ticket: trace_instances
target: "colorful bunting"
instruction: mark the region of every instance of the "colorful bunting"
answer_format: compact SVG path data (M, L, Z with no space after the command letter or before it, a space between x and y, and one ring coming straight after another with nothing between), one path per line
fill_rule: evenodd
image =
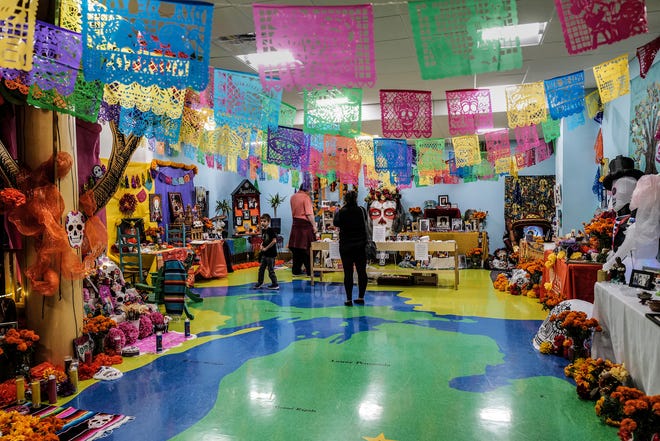
M510 173L512 168L512 163L510 155L505 157L502 157L497 159L495 163L495 172L501 175L502 174Z
M510 129L511 128L526 126L533 124L539 124L547 119L547 114L546 99L543 82L535 82L537 83L522 84L508 87L505 89L507 105L507 116Z
M0 12L0 67L29 71L32 67L35 28L38 0L4 0Z
M491 103L490 90L486 89L467 89L463 90L458 90L446 91L446 97L448 110L449 126L449 131L451 135L464 135L476 133L479 129L486 129L493 128L493 119Z
M332 173L336 171L338 167L338 151L337 144L339 137L330 135L325 135L323 139L323 149L322 170L320 170L319 176L328 176Z
M492 163L495 164L497 160L503 157L509 157L511 153L509 135L508 129L503 129L494 131L486 132L484 136L486 141L486 148L488 160Z
M542 143L541 145L535 148L535 161L537 164L549 158L552 154L552 150L551 146L546 143Z
M427 140L415 140L415 147L417 154L417 170L421 172L430 171L443 170L447 168L444 158L445 140L443 139L431 139Z
M545 91L547 99L550 117L556 119L576 113L581 112L584 108L584 70L570 74L544 81Z
M304 92L304 132L312 134L330 134L354 137L361 132L361 115L362 89L336 89L328 90L323 89Z
M490 40L482 40L482 29L496 27L518 25L516 2L511 0L502 0L495 2L488 0L423 0L407 2L419 65L423 79L434 79L516 69L522 67L522 55L517 38Z
M166 115L174 119L182 116L186 93L184 89L178 89L173 87L165 88L161 88L157 86L142 86L136 83L130 85L126 85L117 82L105 85L103 100L110 105L119 105L123 108L136 108L142 112L146 112L150 111L158 115Z
M305 134L302 130L286 127L278 127L277 130L268 130L268 145L266 161L270 163L289 168L300 168L303 164L306 167L309 161L309 136ZM307 162L304 161L307 157Z
M430 91L403 90L380 90L380 97L381 119L383 136L387 138L429 138L432 134L432 95Z
M516 152L524 152L534 148L538 147L541 143L538 137L537 129L536 125L529 125L531 126L516 127L514 130L517 144L516 148Z
M358 185L359 181L359 175L361 163L360 156L355 139L343 137L336 137L337 163L337 168L336 170L337 178L341 183Z
M458 167L462 167L475 165L481 163L481 157L479 147L479 140L477 135L470 135L468 136L453 137L452 142L454 150L456 165Z
M251 129L242 126L236 127L231 127L226 125L221 127L220 126L219 152L227 154L229 156L235 156L243 159L247 159L249 152L249 145L251 141Z
M166 141L175 144L178 142L181 123L181 118L171 118L165 114L159 114L149 111L143 112L136 108L121 108L119 120L118 131L125 135L133 135L138 137L153 138L159 141Z
M281 102L279 114L278 125L283 126L292 127L294 126L297 109L293 106L284 102Z
M293 6L254 4L253 8L257 53L271 53L288 50L295 61L282 61L259 65L259 76L265 90L277 89L296 90L306 89L354 87L373 87L376 81L373 12L372 5L310 6Z
M603 111L603 106L601 101L599 92L595 89L594 91L585 96L585 104L587 111L589 119L593 119L598 113Z
M263 90L261 83L256 75L219 69L215 69L214 82L214 113L217 126L227 125L231 127L237 127L256 128L266 130L270 128L276 130L279 115L282 91L274 91L267 92Z
M375 170L378 172L400 173L405 175L411 164L408 160L408 148L406 140L399 139L373 138L374 152Z
M60 0L59 17L59 25L63 28L74 32L81 33L82 31L81 4L81 0Z
M584 112L582 112L571 115L565 119L566 123L566 126L568 131L572 131L576 129L576 128L585 124Z
M35 36L33 62L33 66L28 76L28 85L36 84L42 89L49 90L54 89L61 94L69 95L73 92L80 64L81 44L80 34L37 20L35 28Z
M29 104L37 107L71 115L89 122L96 122L97 120L103 94L103 85L98 81L87 82L84 77L82 70L77 75L74 90L70 95L65 95L58 93L56 89L44 90L35 84L30 87L27 99Z
M654 60L657 53L660 48L660 37L657 37L652 41L638 48L636 52L640 67L640 77L645 78L648 71L652 65Z
M554 0L562 27L566 47L570 55L594 49L600 46L623 40L635 35L648 32L645 4L644 0L605 0L595 1L573 0Z
M544 142L548 143L556 139L560 136L561 132L561 120L556 120L549 117L547 120L541 123L544 136Z
M85 74L89 80L99 80L105 83L117 81L129 84L136 82L144 86L157 85L164 88L169 87L203 89L207 86L213 11L213 3L150 0L146 2L119 2L112 0L87 0L82 2L82 36L83 46L82 57Z
M613 100L630 92L630 84L629 67L627 55L625 54L596 66L593 69L602 103L604 104Z

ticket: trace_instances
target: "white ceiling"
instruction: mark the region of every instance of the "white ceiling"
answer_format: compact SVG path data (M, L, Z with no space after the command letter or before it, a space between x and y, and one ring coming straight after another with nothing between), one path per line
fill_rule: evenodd
M601 46L597 50L570 56L565 47L560 23L552 0L521 0L517 2L519 24L549 21L541 46L521 47L523 55L523 69L472 76L465 76L436 80L422 80L418 65L406 1L373 1L377 82L374 88L363 90L363 117L362 132L373 134L381 134L378 105L380 89L396 89L429 90L433 92L434 108L433 137L449 137L446 114L445 91L449 90L536 82L585 69L586 88L596 88L592 67L626 53L633 59L637 47L642 46L660 35L660 0L646 0L649 33L636 36L611 45ZM252 2L240 0L213 0L215 5L211 63L214 67L249 72L255 72L233 56L256 51L254 44L232 44L222 41L223 37L253 33ZM320 5L364 4L364 1L345 0L341 1L305 0L293 0L273 2L265 0L259 3L298 5L303 6ZM295 106L300 110L303 106L301 93L284 93L283 101ZM495 127L507 127L506 114L502 111L495 113Z

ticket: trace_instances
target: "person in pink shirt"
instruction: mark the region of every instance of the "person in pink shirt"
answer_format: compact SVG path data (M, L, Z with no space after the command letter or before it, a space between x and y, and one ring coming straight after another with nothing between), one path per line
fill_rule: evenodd
M290 197L290 204L292 215L292 226L289 238L288 248L292 251L292 275L303 275L302 268L304 265L307 276L311 275L310 260L310 252L311 244L316 238L317 228L311 198L309 194L310 184L305 182L301 185L300 190Z

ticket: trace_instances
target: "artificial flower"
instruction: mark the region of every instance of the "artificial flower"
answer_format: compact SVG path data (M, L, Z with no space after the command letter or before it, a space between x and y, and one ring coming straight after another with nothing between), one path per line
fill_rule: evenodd
M135 211L138 203L137 199L135 195L129 193L125 193L121 198L119 202L119 209L121 213L128 216L132 215Z

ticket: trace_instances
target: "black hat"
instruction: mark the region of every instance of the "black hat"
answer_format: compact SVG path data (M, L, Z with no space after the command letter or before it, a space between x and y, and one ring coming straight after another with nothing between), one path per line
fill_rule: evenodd
M613 181L626 176L632 177L638 180L645 173L634 168L634 160L631 158L618 155L616 158L609 162L609 173L603 180L603 185L607 190L611 190L612 188Z

